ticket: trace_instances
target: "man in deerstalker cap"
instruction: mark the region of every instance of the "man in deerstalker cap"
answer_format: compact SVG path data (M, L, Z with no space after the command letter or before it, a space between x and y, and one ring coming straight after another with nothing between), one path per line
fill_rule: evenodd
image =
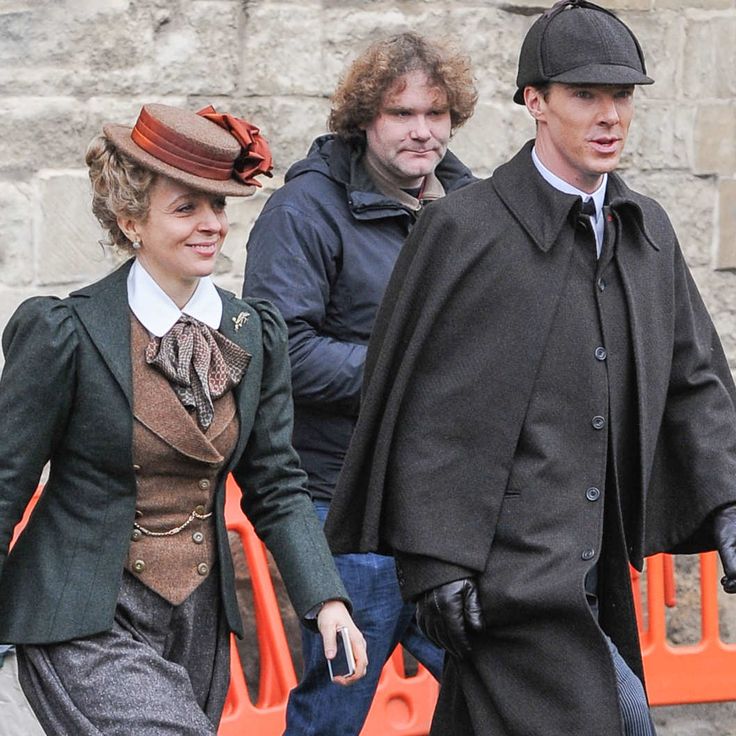
M431 734L518 736L648 736L654 732L647 706L628 564L641 568L644 555L659 552L690 553L719 548L726 574L722 581L727 592L736 592L736 390L717 335L686 264L667 214L655 201L629 189L616 172L634 110L634 86L650 84L641 49L632 32L610 11L582 0L557 3L534 23L522 45L515 98L537 122L536 138L490 177L430 205L397 260L369 345L360 417L325 528L334 552L375 549L395 554L403 596L417 602L419 624L449 652Z

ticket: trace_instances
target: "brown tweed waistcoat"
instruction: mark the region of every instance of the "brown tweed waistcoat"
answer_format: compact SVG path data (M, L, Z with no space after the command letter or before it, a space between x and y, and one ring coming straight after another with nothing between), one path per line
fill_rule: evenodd
M205 433L178 399L165 377L145 362L144 352L150 338L144 327L131 314L131 344L134 412L133 435L133 455L137 483L136 526L131 531L131 542L126 568L145 584L174 605L181 604L208 575L216 561L215 527L212 515L214 491L219 473L236 445L239 423L233 394L229 392L214 402L214 420Z

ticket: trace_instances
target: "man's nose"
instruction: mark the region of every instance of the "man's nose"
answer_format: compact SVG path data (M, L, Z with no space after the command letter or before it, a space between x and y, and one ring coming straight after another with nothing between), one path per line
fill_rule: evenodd
M411 138L418 140L428 140L431 136L431 132L427 120L424 116L417 116L412 127L411 134Z
M617 124L620 120L617 104L615 98L609 98L602 101L599 113L599 117L601 122L609 126Z

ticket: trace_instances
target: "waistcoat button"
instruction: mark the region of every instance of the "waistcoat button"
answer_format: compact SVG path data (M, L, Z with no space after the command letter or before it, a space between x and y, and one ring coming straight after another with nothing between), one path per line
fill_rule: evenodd
M209 566L205 563L201 563L197 565L197 571L199 575L204 576L208 574L209 570Z
M201 531L197 531L192 534L192 538L194 542L194 543L199 544L203 543L204 539L204 535Z
M135 542L140 540L142 536L142 532L138 529L134 529L131 534L131 540Z
M138 464L134 464L132 467L135 472L139 472L141 470L141 466Z
M145 570L146 566L145 562L143 560L137 559L139 560L135 560L132 566L134 571L137 573L141 573Z
M600 346L595 349L594 355L596 359L600 361L604 361L607 356L607 352L605 348Z
M210 482L207 478L199 480L198 485L201 490L208 490L210 487Z
M586 492L586 497L588 500L593 502L599 500L601 493L599 489L595 487L589 487Z
M205 514L205 506L200 504L195 507L194 511L197 515L201 516Z
M587 561L593 559L595 555L595 550L591 548L589 548L582 551L581 556L582 559Z
M596 416L592 419L591 423L594 429L601 430L605 425L605 421L604 417L600 416Z

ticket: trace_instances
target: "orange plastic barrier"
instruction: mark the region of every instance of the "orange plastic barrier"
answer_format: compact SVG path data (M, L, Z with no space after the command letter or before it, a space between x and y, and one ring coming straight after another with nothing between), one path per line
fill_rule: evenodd
M718 600L719 576L717 553L700 554L700 571L701 603L700 607L701 633L700 639L696 644L676 645L667 640L666 608L676 606L674 567L672 556L657 555L646 560L646 617L642 603L641 582L638 572L631 570L649 700L654 705L663 705L736 700L736 644L725 643L720 636Z
M240 509L240 490L230 477L228 481L225 513L228 529L237 532L243 545L252 580L260 665L259 690L255 705L250 699L237 649L232 644L231 684L218 736L242 736L245 732L263 736L276 736L282 734L285 723L285 709L289 691L297 682L276 596L270 576L265 549ZM427 736L439 685L421 665L415 676L406 678L401 651L398 647L384 668L373 703L360 736Z
M701 602L701 639L696 644L674 645L667 638L666 609L676 606L674 564L670 555L657 555L646 560L646 601L643 600L641 576L632 568L632 583L650 703L659 705L736 700L736 645L723 642L720 637L718 603L719 573L716 553L700 554ZM242 543L251 577L256 622L260 671L258 694L255 703L251 700L234 638L231 647L231 683L218 736L241 736L248 733L264 736L279 736L284 729L286 700L290 689L296 684L296 677L264 548L239 506L240 492L233 480L228 478L225 513L228 529L237 533ZM374 701L361 736L427 736L438 691L437 683L422 666L412 678L405 675L401 650L397 648L383 670ZM38 489L15 531L15 537L24 526L40 493Z

